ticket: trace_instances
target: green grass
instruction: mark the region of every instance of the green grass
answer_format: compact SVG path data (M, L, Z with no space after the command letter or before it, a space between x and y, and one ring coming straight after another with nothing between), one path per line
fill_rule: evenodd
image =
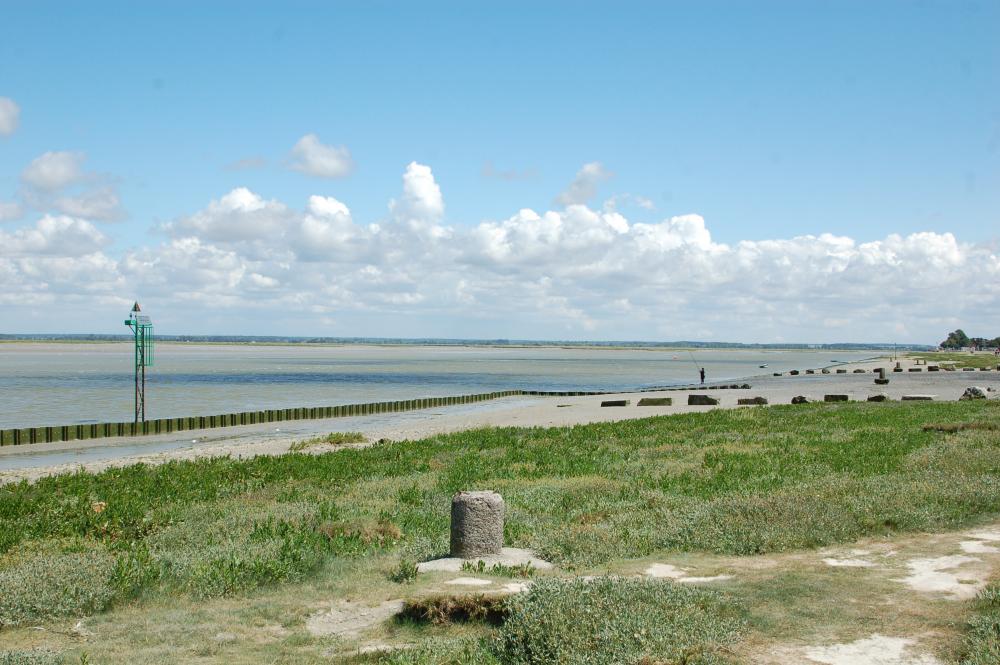
M930 364L953 363L956 368L962 368L966 367L995 369L1000 364L1000 360L991 353L947 352L915 352L907 355L911 357L924 359Z
M973 616L970 621L961 665L995 665L1000 662L1000 584L994 583L986 587L978 596Z
M410 613L419 619L438 623L457 615L462 620L477 620L501 624L495 632L477 640L466 637L450 641L431 641L417 649L373 657L366 660L395 665L491 664L502 665L572 665L660 664L711 665L731 662L725 649L747 629L742 610L718 593L669 582L634 579L600 578L592 581L547 579L538 582L528 592L507 598L501 608L496 597L475 597L435 599L417 605Z
M326 453L240 459L223 458L111 469L98 474L79 473L0 487L0 621L17 624L53 616L96 612L125 600L178 595L194 599L245 594L257 588L307 580L325 564L384 552L410 563L448 552L450 495L464 489L497 489L509 506L504 538L509 546L531 548L567 571L664 550L747 554L817 547L870 535L954 527L1000 511L1000 449L990 428L949 434L923 428L927 424L1000 423L1000 402L952 403L822 404L731 410L564 428L497 428ZM88 574L84 585L74 561L85 554ZM400 582L410 576L401 565Z

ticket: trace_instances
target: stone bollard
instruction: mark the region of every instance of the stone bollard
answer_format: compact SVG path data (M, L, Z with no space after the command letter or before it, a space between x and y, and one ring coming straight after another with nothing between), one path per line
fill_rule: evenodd
M490 491L458 492L452 499L451 517L450 549L452 557L467 558L501 554L503 546L504 515L505 509L503 498L498 493Z

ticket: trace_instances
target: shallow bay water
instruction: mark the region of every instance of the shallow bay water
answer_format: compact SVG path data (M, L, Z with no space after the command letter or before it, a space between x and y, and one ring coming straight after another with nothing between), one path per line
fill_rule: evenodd
M510 389L543 390L623 390L698 383L698 367L705 367L708 382L734 380L769 372L821 367L878 355L871 351L789 350L669 350L538 347L355 346L160 343L156 348L155 364L147 370L147 419L214 414L253 410L333 405L488 392ZM0 428L132 420L133 411L133 359L131 345L124 343L0 343Z

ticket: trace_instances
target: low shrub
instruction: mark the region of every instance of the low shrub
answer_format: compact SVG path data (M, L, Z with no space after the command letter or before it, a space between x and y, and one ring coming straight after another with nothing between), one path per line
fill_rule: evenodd
M498 625L502 622L506 614L507 596L495 594L481 595L443 595L406 601L399 615L400 619L417 623L447 624L452 623L479 622Z
M45 553L19 561L0 569L0 626L11 625L63 616L88 614L106 609L116 596L113 580L115 569L115 558L103 548L96 548L85 552L59 553Z
M594 581L542 579L528 591L510 598L507 617L490 646L499 661L507 665L572 663L582 665L612 665L622 663L680 663L704 665L727 662L720 653L725 645L735 640L745 629L745 622L738 610L715 593L670 582L615 578L602 578Z
M47 650L17 650L15 651L0 651L0 665L65 665L67 661L58 653Z
M977 599L973 616L969 623L968 632L963 651L964 653L960 665L995 665L1000 662L1000 584L991 584L980 593Z

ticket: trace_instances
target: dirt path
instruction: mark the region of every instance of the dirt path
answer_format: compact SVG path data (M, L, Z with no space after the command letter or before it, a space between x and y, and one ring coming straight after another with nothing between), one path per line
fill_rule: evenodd
M760 557L738 558L689 555L638 562L634 566L646 573L730 591L748 605L755 625L751 636L736 652L741 661L758 665L786 665L790 663L838 665L943 665L953 660L961 639L961 629L970 609L969 603L1000 568L1000 521L974 529L938 534L917 534L888 539L875 539L814 551Z
M603 567L600 574L665 578L727 592L748 608L752 628L744 641L734 647L732 654L739 662L756 665L939 665L953 662L962 638L961 632L973 598L1000 569L1000 520L971 529L937 534L909 534L892 538L872 539L823 549L752 557L717 556L697 553L675 554L623 561ZM371 601L373 606L334 600L308 620L310 633L339 636L343 654L369 648L407 648L413 641L395 643L383 628L401 601ZM454 571L423 572L408 590L407 597L522 592L531 585L488 576L457 577Z

